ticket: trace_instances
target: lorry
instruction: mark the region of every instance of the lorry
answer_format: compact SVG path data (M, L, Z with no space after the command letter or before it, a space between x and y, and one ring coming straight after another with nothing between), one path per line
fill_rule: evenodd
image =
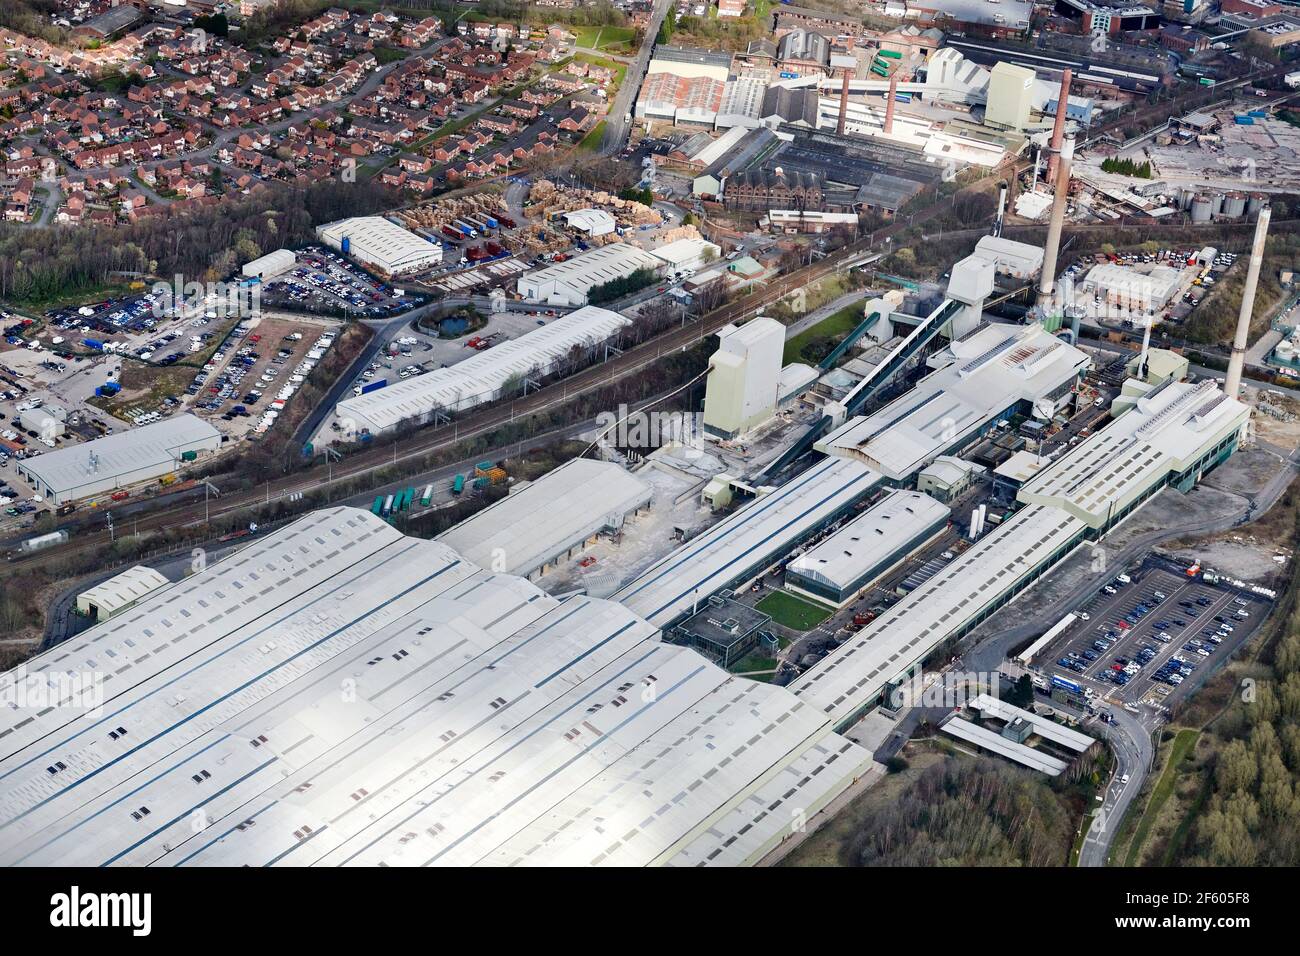
M453 225L458 227L466 237L476 240L479 236L478 230L467 223L465 220L459 219L453 221Z
M1054 674L1051 679L1052 686L1080 695L1084 695L1084 688L1080 684L1076 682Z
M384 388L388 384L387 379L378 379L361 386L361 394L365 394L371 392Z

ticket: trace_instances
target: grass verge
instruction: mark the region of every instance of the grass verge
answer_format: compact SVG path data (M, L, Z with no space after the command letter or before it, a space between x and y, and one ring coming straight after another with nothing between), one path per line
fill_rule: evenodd
M1173 793L1180 765L1195 744L1200 734L1197 729L1182 729L1177 732L1163 771L1150 797L1125 856L1125 865L1131 867L1136 865L1142 849L1166 802Z

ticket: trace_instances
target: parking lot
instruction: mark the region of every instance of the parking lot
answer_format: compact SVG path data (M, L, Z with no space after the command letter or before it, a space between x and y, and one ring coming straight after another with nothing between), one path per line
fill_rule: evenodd
M1129 305L1120 301L1110 302L1101 291L1085 291L1077 287L1093 267L1107 262L1133 271L1136 285L1139 275L1159 266L1173 268L1181 273L1178 289L1168 302L1152 311L1153 324L1169 323L1174 326L1182 325L1201 300L1235 263L1238 257L1236 253L1218 252L1208 261L1200 257L1203 250L1176 250L1162 249L1154 253L1116 253L1109 256L1101 253L1087 255L1071 264L1062 275L1061 282L1068 281L1073 291L1069 307L1082 317L1107 326L1128 329L1142 328L1148 310L1137 303Z
M261 289L261 301L264 308L282 308L328 315L346 315L354 317L383 318L402 313L424 302L424 297L393 287L366 272L350 260L338 253L320 246L311 246L296 252L297 265L291 270L267 281Z
M1073 682L1097 695L1124 703L1145 701L1166 706L1200 686L1218 663L1228 658L1247 638L1271 607L1269 599L1227 583L1208 583L1200 574L1192 578L1171 563L1151 556L1139 569L1116 575L1074 612L1078 619L1037 655L1037 663L1045 672Z
M269 429L334 342L336 329L311 323L262 318L243 321L186 389L189 410L218 420L214 422L225 434L240 438L249 433L260 434Z

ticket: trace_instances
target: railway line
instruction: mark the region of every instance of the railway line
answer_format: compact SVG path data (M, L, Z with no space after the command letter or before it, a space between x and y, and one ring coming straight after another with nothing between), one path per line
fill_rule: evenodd
M217 524L297 495L321 491L427 455L533 415L562 406L573 399L654 366L666 356L685 351L730 323L749 318L767 305L836 271L840 266L905 227L900 222L777 279L691 323L636 346L530 395L469 413L445 425L424 429L410 437L390 442L375 438L366 449L348 455L339 462L318 464L265 483L262 487L226 493L206 501L194 490L186 492L186 500L178 502L163 496L123 508L118 524L136 534ZM85 519L59 525L69 531L70 541L18 558L25 567L53 564L72 555L111 548L114 539L105 522L97 528ZM934 215L948 204L940 204L925 212ZM12 549L20 539L6 542Z
M183 501L161 496L121 508L123 526L128 520L133 534L228 523L229 519L290 497L318 491L366 477L374 472L412 461L533 415L562 406L571 400L653 366L668 355L685 351L728 324L747 319L769 304L838 270L860 262L863 254L876 250L898 233L924 223L949 210L961 194L986 187L989 177L1014 177L1027 161L1014 161L929 206L815 261L796 269L686 325L624 351L532 394L471 412L447 424L424 429L411 436L391 442L375 438L370 447L348 455L340 462L319 464L266 482L263 487L225 493L218 499L200 500L191 490ZM62 524L71 533L67 544L52 546L21 559L26 566L50 564L76 554L110 548L114 539L107 527L85 519ZM4 543L13 549L21 539L16 538Z

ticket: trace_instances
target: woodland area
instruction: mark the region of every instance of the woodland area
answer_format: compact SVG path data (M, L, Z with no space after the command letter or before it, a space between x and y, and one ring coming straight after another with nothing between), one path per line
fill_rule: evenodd
M1272 666L1264 676L1242 682L1236 702L1207 729L1217 745L1207 802L1196 819L1189 859L1182 861L1194 865L1233 866L1294 866L1300 862L1300 608L1292 603L1288 616L1279 625L1283 633L1273 653Z
M989 758L965 759L950 757L926 769L893 803L865 819L843 850L843 864L858 866L1061 866L1066 862L1075 828L1069 807L1043 778Z
M167 211L136 223L107 229L96 226L38 230L0 223L0 298L19 305L38 306L57 297L87 295L115 283L114 273L135 273L209 281L225 278L239 263L276 248L301 245L313 241L315 224L355 215L366 215L395 204L395 196L375 182L358 182L341 189L337 182L319 182L308 187L272 186L221 203Z
M1243 253L1231 270L1215 284L1212 290L1190 315L1184 330L1185 337L1191 341L1209 343L1225 343L1231 340L1239 313L1247 269L1247 255ZM1281 270L1300 271L1300 235L1286 227L1272 226L1266 245L1252 315L1251 342L1267 331L1267 318L1285 294L1280 278ZM1274 202L1273 217L1276 223L1287 211Z

